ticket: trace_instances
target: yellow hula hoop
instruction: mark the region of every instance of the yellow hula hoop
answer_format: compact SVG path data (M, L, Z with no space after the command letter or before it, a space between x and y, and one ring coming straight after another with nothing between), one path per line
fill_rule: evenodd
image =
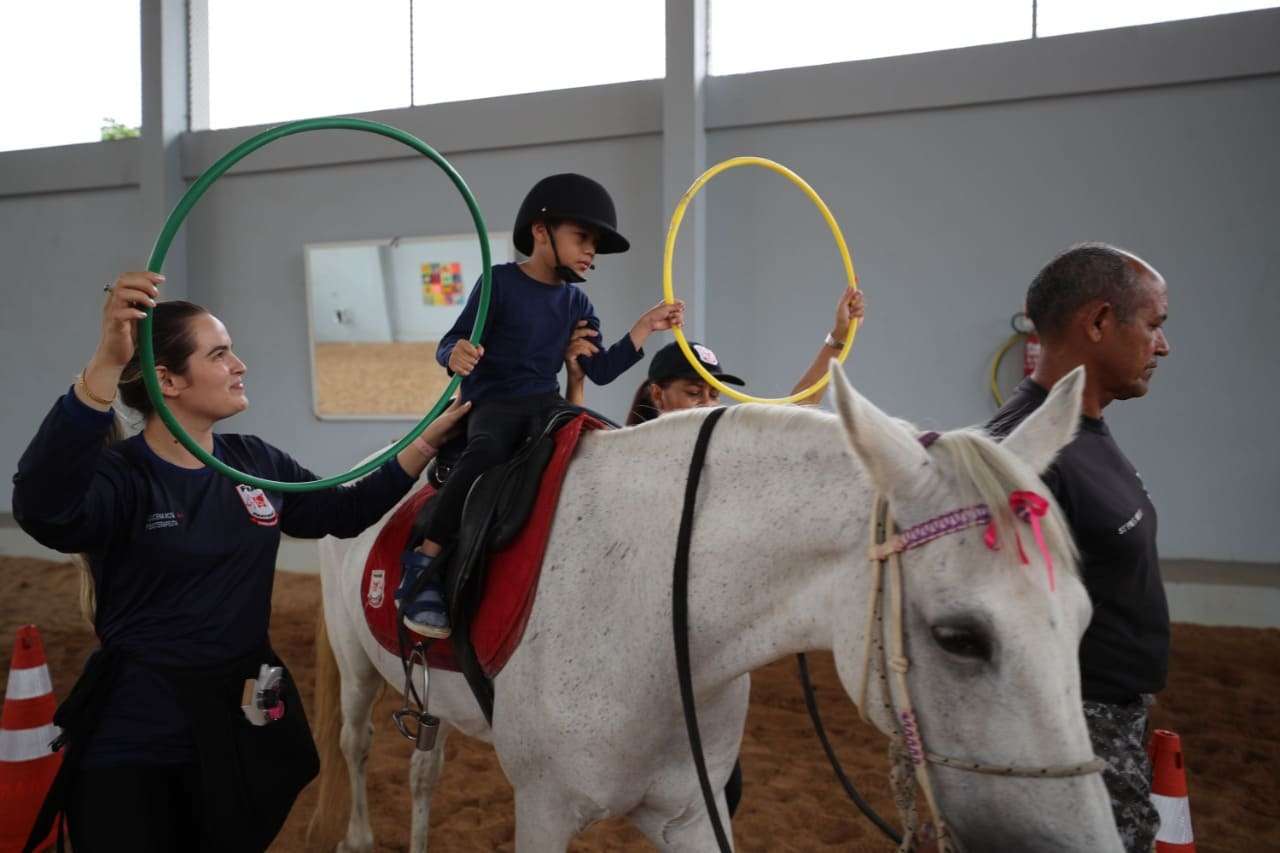
M731 158L713 166L696 179L677 204L668 229L663 257L663 283L664 301L668 304L675 304L672 269L678 233L687 207L701 189L715 176L732 168L749 165L763 167L784 176L803 191L819 210L829 226L840 253L849 286L857 290L858 284L850 253L839 226L826 204L811 186L795 173L778 163L762 157L742 156ZM694 354L682 329L674 327L673 332L678 345L693 368L711 387L739 401L772 404L786 404L805 399L824 388L829 380L829 373L804 390L785 397L763 398L741 392L727 386L706 370ZM837 358L843 364L851 350L859 323L854 320Z
M1027 333L1015 331L998 349L992 360L989 371L989 387L998 408L1002 407L1005 401L999 387L998 374L1001 363L1015 344L1027 338Z

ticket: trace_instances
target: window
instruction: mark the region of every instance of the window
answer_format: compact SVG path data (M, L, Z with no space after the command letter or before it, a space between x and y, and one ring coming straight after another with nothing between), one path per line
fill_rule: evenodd
M43 1L5 4L0 32L0 109L0 151L99 141L104 137L104 127L116 127L115 135L131 135L141 123L140 9L138 0L96 0L92 3Z
M664 0L593 0L483 0L374 0L358 4L343 0L217 0L208 4L210 127L219 128L574 87L662 77L665 72Z
M301 118L410 106L409 8L406 0L373 0L357 3L342 0L214 0L208 4L210 127L219 128L277 122Z
M859 0L837 3L826 0L789 0L784 5L767 0L710 0L709 73L720 75L866 59L1223 14L1280 6L1280 0L983 0L974 4L949 0L918 0L909 4Z
M455 0L414 0L414 103L427 104L646 79L659 79L665 77L665 0L493 0L462 2Z
M1280 6L1275 0L1268 2L1244 0L1038 0L1037 17L1037 35L1042 37L1231 13Z
M790 0L782 4L766 0L710 0L709 39L710 43L709 72L724 75L780 68L814 65L907 54L1030 38L1033 12L1030 0L984 0L978 4L948 0L918 0L909 4L862 0L834 3L827 0Z

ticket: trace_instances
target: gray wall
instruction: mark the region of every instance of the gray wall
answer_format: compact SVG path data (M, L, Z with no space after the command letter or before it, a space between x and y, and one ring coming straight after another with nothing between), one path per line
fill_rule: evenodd
M880 407L923 424L949 427L981 421L992 411L985 370L1036 270L1054 253L1074 241L1100 239L1131 248L1154 264L1169 281L1171 356L1161 365L1146 399L1115 404L1105 413L1119 442L1139 468L1160 512L1162 552L1167 556L1274 562L1280 555L1280 454L1275 449L1275 329L1280 326L1280 153L1280 77L713 132L708 141L708 161L751 152L786 163L819 190L846 232L871 312L850 357L851 378ZM824 335L842 274L831 235L806 198L773 174L738 174L736 170L709 186L709 336L726 362L770 395L788 390Z
M1280 319L1275 278L1280 228L1280 63L1274 50L1280 11L1177 24L707 81L708 163L747 152L775 158L801 173L823 194L844 228L868 296L870 316L850 361L854 382L886 410L931 426L981 422L989 413L985 368L1036 269L1054 252L1077 239L1105 239L1129 247L1154 263L1170 281L1172 355L1160 370L1147 399L1114 405L1106 417L1142 473L1161 512L1161 543L1166 556L1280 562L1280 460L1267 429L1277 420L1270 335ZM250 411L226 426L277 442L319 472L335 473L407 426L397 422L318 422L311 413L303 254L306 243L471 231L471 220L452 186L426 160L351 136L315 134L276 143L214 186L187 222L189 281L170 284L223 317L249 367ZM120 144L0 154L0 252L7 276L0 294L0 356L5 404L0 411L0 457L12 466L50 403L92 352L103 281L144 263L156 223L142 222L137 145ZM494 231L508 231L522 195L540 176L566 169L592 174L613 190L633 252L603 259L588 288L612 340L660 296L660 255L669 211L662 210L661 81L393 111L375 116L429 139L465 175ZM787 390L826 333L841 275L831 238L805 198L775 175L738 170L713 181L701 200L708 210L708 343L761 394ZM182 142L184 176L192 177L251 131L187 133ZM639 368L607 389L588 389L588 404L620 417L640 376ZM12 487L0 479L0 512L9 508Z
M57 395L65 390L92 355L100 326L105 284L121 270L142 268L150 238L140 229L140 195L135 187L16 198L0 198L0 253L5 273L0 292L0 419L0 462L5 474L0 480L0 511L10 510L12 487L10 477L23 450Z

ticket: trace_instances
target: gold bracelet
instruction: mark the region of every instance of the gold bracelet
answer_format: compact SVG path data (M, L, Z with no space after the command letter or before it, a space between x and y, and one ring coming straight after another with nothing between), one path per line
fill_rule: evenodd
M110 399L104 399L94 394L87 384L84 373L82 372L77 376L77 380L82 390L89 399L103 406L111 406L115 401L117 395L113 395Z

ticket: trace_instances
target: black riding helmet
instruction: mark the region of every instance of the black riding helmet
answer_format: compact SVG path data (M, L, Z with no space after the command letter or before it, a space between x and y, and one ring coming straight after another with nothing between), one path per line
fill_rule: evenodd
M532 224L539 219L558 219L571 220L592 226L599 231L596 253L601 254L621 253L630 250L629 241L617 232L617 216L612 197L601 184L585 176L574 173L562 173L543 178L529 191L521 205L514 224L513 243L523 255L531 255L533 250Z

